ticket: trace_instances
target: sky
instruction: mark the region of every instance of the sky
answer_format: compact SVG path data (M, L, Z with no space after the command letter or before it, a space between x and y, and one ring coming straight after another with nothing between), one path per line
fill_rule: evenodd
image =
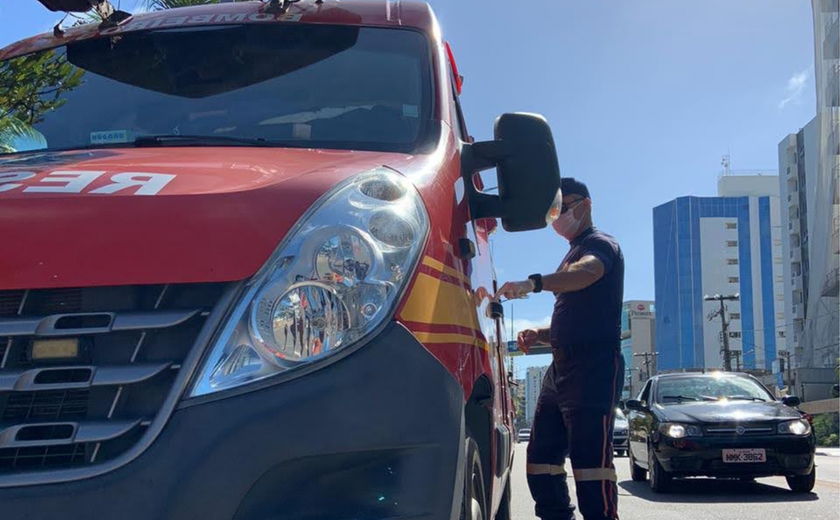
M733 169L778 169L777 143L802 127L815 115L813 20L808 0L519 0L431 0L445 38L450 42L465 83L461 99L469 131L478 140L491 140L494 118L505 112L520 111L542 113L552 126L562 175L575 177L588 183L592 198L595 225L619 239L626 261L625 299L654 299L652 208L682 195L715 196L722 155L729 153ZM555 271L569 245L549 229L515 234L499 231L493 238L493 253L500 281L525 279L530 273ZM27 36L49 30L61 17L46 10L35 0L0 0L0 47ZM507 317L514 315L513 330L548 324L553 301L550 295L541 294L507 305ZM517 378L526 366L549 364L548 356L517 358ZM122 9L133 10L145 2L122 0Z

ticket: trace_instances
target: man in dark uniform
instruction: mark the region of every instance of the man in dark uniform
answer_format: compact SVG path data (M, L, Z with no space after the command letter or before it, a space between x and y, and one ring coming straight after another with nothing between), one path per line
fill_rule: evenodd
M536 503L536 515L543 520L566 520L574 518L564 468L566 456L570 456L577 489L578 504L585 520L617 519L617 492L612 441L614 414L624 377L624 361L620 351L621 308L623 299L624 259L617 240L592 226L590 193L584 184L572 178L563 178L561 185L563 200L560 217L553 223L554 230L570 242L570 250L556 272L545 276L533 275L526 281L505 283L496 295L508 298L520 298L531 292L552 291L556 296L550 329L526 330L519 333L518 346L527 353L528 348L539 343L551 344L553 361L543 382L527 451L527 475L530 491Z

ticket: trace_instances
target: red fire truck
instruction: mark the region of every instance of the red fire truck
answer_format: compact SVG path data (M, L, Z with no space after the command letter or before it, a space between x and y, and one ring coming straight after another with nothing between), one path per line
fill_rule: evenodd
M499 222L511 232L542 228L559 214L559 171L551 130L540 115L510 113L498 117L493 141L473 142L459 105L462 77L428 5L380 0L218 3L216 4L111 18L23 40L0 51L0 142L0 496L2 520L94 519L508 519L513 418L500 304L491 300L497 285L488 240ZM55 8L75 1L41 0Z

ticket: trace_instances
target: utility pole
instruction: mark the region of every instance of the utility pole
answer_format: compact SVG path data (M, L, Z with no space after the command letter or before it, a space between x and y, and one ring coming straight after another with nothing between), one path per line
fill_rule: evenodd
M644 357L644 363L645 368L646 380L652 377L650 366L651 360L655 359L659 352L644 352L640 353L634 353L634 357Z
M627 375L628 381L628 393L631 399L633 398L633 372L641 369L639 369L632 366L626 368Z
M781 367L783 372L786 366L787 376L787 381L788 393L790 394L793 387L792 371L790 357L791 359L791 354L788 350L784 350L778 352L780 359L784 364L785 366Z
M725 371L732 371L731 360L731 353L729 348L728 323L726 315L726 308L723 301L739 301L739 294L729 295L722 295L716 294L712 296L704 295L704 301L715 301L719 302L720 308L709 314L708 318L711 322L715 317L720 316L722 323L722 338L723 346L722 351Z
M736 358L736 371L741 371L741 358L742 352L740 351L735 350L731 351L731 356Z

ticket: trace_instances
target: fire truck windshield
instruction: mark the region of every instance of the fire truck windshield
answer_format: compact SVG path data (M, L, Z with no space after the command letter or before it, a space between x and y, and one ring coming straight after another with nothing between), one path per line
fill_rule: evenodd
M433 140L436 127L431 121L432 87L428 42L420 32L400 29L295 24L237 25L146 31L93 39L0 62L0 154L36 150L56 150L149 144L148 136L190 136L190 140L171 139L156 141L159 145L234 146L252 141L263 145L404 152L416 152Z

